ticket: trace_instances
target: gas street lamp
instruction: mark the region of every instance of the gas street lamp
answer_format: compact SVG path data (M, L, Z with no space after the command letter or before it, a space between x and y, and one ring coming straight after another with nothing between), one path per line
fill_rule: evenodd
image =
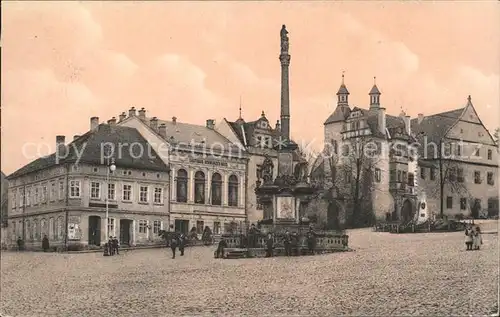
M108 238L109 234L108 230L109 214L109 183L110 171L111 173L116 170L116 166L114 163L114 158L113 160L112 158L110 163L108 159L106 181L106 195L105 199L106 203L105 218L105 242Z

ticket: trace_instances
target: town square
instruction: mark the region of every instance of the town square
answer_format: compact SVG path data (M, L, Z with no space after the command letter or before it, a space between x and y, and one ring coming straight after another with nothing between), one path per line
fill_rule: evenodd
M362 316L498 316L499 286L499 91L500 83L498 49L498 4L487 2L434 3L400 2L161 2L9 2L3 7L2 102L1 293L0 316ZM457 21L476 21L466 27Z

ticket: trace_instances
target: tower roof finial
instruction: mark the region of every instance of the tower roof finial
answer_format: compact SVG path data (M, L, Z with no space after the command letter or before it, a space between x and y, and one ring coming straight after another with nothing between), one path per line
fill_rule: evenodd
M242 119L242 98L240 94L239 109L239 119Z
M471 103L471 95L468 95L468 99L467 97L468 103Z
M343 69L342 74L342 79L341 84L344 85L344 82L345 72Z
M372 77L374 78L374 85L376 85L376 76Z

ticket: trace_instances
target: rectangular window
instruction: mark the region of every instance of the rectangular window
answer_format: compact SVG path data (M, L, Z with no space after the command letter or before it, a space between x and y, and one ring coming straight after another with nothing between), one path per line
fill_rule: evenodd
M202 234L203 232L204 226L204 222L202 221L197 221L196 224L196 230L197 234Z
M488 172L487 175L487 184L490 185L494 185L494 181L493 172Z
M132 193L132 185L128 184L124 184L123 187L122 199L125 201L131 201Z
M115 236L115 219L113 218L108 218L108 235L111 236Z
M163 203L163 188L160 188L156 187L154 193L154 203L159 204Z
M108 200L116 200L116 185L113 183L108 183Z
M466 210L467 208L467 199L465 198L461 198L460 201L460 209L462 210Z
M379 168L375 168L375 180L378 184L381 180L381 170Z
M53 201L57 199L56 187L56 183L54 182L51 183L50 197L50 201Z
M392 182L396 181L396 170L392 169L391 171L390 169L390 181Z
M492 150L490 149L489 148L487 154L488 160L492 160Z
M474 174L474 183L477 184L481 184L481 176L479 171L475 171Z
M45 203L47 202L47 187L48 186L44 185L42 187L42 202Z
M464 182L464 177L463 168L458 168L457 173L457 181L461 183Z
M425 169L423 166L420 170L420 175L422 179L425 179L425 173L426 175L425 170Z
M435 180L436 176L436 170L435 168L431 168L430 171L430 178L431 180Z
M58 191L59 196L59 200L63 200L64 198L64 193L65 195L64 190L65 190L64 185L64 183L61 179L61 181L59 181L59 193Z
M480 157L480 148L479 147L475 149L474 154L474 155L478 157L479 155Z
M221 226L220 222L214 222L213 230L213 234L218 235L222 232L220 232L221 230Z
M407 173L408 172L404 171L402 173L402 181L403 183L407 183L408 182L408 178Z
M402 180L402 172L401 170L397 170L397 182L401 182Z
M13 190L11 196L12 194L11 198L12 196L12 208L15 209L17 205L17 190Z
M22 207L24 206L24 189L21 189L19 192L19 206Z
M26 205L29 206L31 205L31 188L27 188L26 191Z
M231 223L225 222L224 225L224 233L228 233L231 232Z
M414 175L413 173L408 173L408 182L409 186L415 186L415 182Z
M460 144L456 144L455 153L456 156L461 156L462 154L462 145Z
M450 182L454 182L456 179L456 169L454 168L450 168L448 171L448 179Z
M35 188L33 199L33 204L38 204L39 200L39 188L37 185Z
M93 182L95 181L91 182L91 199L100 199L101 197L101 190L100 183L98 182Z
M80 187L80 181L75 180L71 180L70 183L70 192L69 194L70 198L80 198L81 194Z
M140 192L139 201L143 203L147 203L148 201L148 186L140 186Z
M159 233L161 229L161 221L157 220L156 219L153 223L153 234L159 234Z
M147 233L147 221L145 220L139 220L139 233Z
M452 209L453 201L453 197L449 196L448 195L446 202L446 208L448 209Z

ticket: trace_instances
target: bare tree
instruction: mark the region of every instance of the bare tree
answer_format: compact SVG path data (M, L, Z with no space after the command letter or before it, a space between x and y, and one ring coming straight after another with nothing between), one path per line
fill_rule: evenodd
M336 177L337 181L343 179L343 188L339 189L341 194L347 198L351 206L348 217L348 221L351 226L355 227L372 225L374 220L373 212L371 204L371 193L373 189L373 173L380 154L380 145L370 138L362 137L349 139L349 142L343 145L342 154L337 168L336 173L340 172L342 177Z
M459 193L468 196L468 192L459 162L457 162L451 154L451 144L446 144L441 140L439 143L437 148L438 152L433 156L438 159L432 163L437 166L431 168L431 181L434 177L436 169L439 174L436 187L430 189L430 195L440 200L440 217L444 217L444 205L445 189L448 189L452 193Z

